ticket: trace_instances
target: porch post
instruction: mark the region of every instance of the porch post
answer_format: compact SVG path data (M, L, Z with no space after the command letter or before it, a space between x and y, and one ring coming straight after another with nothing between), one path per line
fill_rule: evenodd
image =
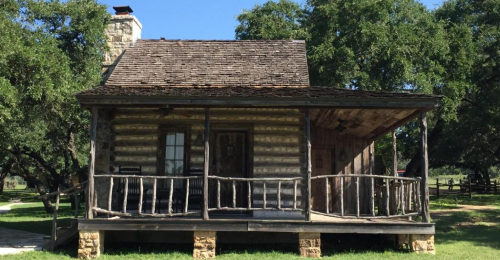
M311 161L311 148L310 125L310 112L308 108L305 113L305 123L306 145L306 167L307 171L306 178L306 192L307 196L305 212L306 221L310 221L311 219L311 174L312 170Z
M392 146L393 162L393 166L392 173L393 171L393 176L396 177L398 176L397 169L397 146L396 133L394 130L392 133Z
M86 215L87 219L93 219L93 209L94 187L94 178L95 162L96 140L97 125L98 113L98 109L96 106L92 106L92 119L90 127L90 152L89 161L88 178L86 202Z
M208 179L209 169L210 163L209 165L210 160L209 156L210 150L209 144L210 124L210 112L208 106L205 110L205 129L204 138L205 142L204 149L204 164L203 187L203 217L204 221L209 219L208 210Z
M429 199L428 176L428 161L427 138L427 117L426 112L421 112L420 118L421 150L421 175L422 179L421 188L421 196L423 216L423 222L430 223L430 210Z
M391 188L390 189L391 194L390 195L390 208L389 206L390 211L389 215L396 215L398 211L399 201L397 189L398 191L398 189L396 185L397 181L395 179L394 181ZM392 133L392 155L393 159L392 172L393 177L397 177L398 176L397 169L397 142L395 129Z

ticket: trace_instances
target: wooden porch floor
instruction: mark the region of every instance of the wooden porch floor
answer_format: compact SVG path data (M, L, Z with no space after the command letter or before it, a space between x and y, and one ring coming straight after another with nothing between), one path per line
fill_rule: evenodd
M312 214L310 222L298 219L287 219L289 220L234 216L211 216L210 220L204 220L200 217L164 218L110 218L78 219L78 230L84 230L147 231L215 231L238 232L285 232L289 233L306 232L333 233L383 234L435 234L435 223L424 223L402 219L346 219Z

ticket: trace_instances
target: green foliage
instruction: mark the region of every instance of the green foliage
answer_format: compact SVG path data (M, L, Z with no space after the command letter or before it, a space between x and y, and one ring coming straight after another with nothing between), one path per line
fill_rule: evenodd
M498 40L500 36L500 2L495 0L477 1L454 0L445 2L436 12L437 19L445 24L452 52L449 56L447 67L447 78L454 84L464 84L466 94L460 104L455 120L446 128L444 134L445 138L440 141L437 152L439 165L451 164L468 168L477 169L486 174L489 168L500 163L500 98L500 44Z
M0 5L0 30L2 34L0 41L0 151L9 153L1 161L14 156L18 162L15 173L25 176L49 173L49 179L54 183L65 183L70 175L82 170L80 163L85 164L86 134L88 115L79 107L73 94L78 91L91 88L98 85L101 79L101 63L106 46L104 30L109 16L106 11L106 7L93 0L48 1L34 0L5 0ZM20 170L23 165L25 170Z
M447 178L449 176L452 178L456 176L460 176L464 177L468 174L467 170L462 169L454 166L447 166L449 165L441 167L435 168L429 170L429 176L434 177L443 177Z
M311 35L311 39L309 43L309 56L313 84L360 89L396 91L413 91L429 93L433 93L441 79L444 68L437 62L448 52L441 24L435 23L432 14L428 12L421 3L411 0L385 0L377 1L369 0L353 1L349 0L339 1L310 0L307 25Z
M269 1L261 6L257 5L252 10L245 10L242 14L238 15L237 19L240 23L236 29L236 38L241 40L262 39L307 39L307 33L301 24L304 18L304 14L302 8L297 3L287 0L280 0L279 2Z

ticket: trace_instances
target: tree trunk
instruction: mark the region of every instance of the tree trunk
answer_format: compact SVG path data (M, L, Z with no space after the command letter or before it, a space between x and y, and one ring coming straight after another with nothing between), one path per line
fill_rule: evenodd
M3 194L5 180L8 174L11 170L15 163L15 160L11 158L6 163L2 165L2 169L0 172L0 194Z
M54 213L54 210L52 206L49 198L43 198L40 200L42 200L46 213ZM40 195L45 195L46 193L41 189L40 184L35 184L36 187Z
M0 195L3 194L4 187L5 181L5 177L0 177Z
M19 165L24 175L24 179L28 182L32 182L35 186L37 190L40 195L44 195L47 193L42 189L41 185L42 185L41 181L37 178L31 175L28 166L24 164L20 163ZM43 198L42 201L43 202L46 213L53 213L54 211L49 198Z
M444 127L444 120L442 119L438 119L438 120L432 131L428 136L428 151L432 152L437 145L440 138L442 134ZM421 171L420 172L421 159L420 150L419 148L408 164L405 171L404 176L406 177L410 177L419 176Z

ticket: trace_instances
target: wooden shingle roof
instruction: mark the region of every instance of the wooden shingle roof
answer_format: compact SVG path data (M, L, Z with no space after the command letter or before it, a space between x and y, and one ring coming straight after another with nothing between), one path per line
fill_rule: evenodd
M309 82L306 56L305 41L287 41L222 41L138 40L134 46L126 50L108 79L105 85L124 86L132 85L139 86L213 86L217 87L240 86L248 87L259 86L280 86L309 87Z

